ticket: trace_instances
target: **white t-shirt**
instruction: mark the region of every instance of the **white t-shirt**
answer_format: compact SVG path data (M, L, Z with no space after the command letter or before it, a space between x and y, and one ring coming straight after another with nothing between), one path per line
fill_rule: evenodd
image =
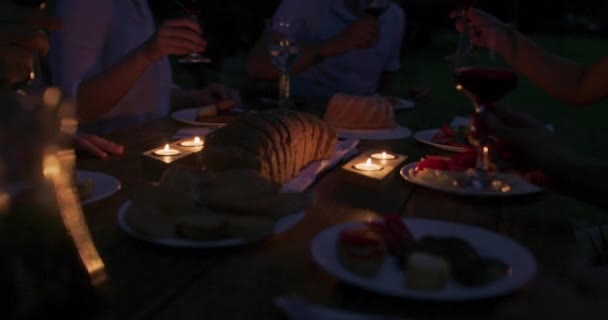
M399 57L405 26L405 14L399 6L392 3L389 8L379 19L380 31L379 42L369 49L354 49L341 55L330 58L292 77L292 93L296 95L329 97L337 93L345 93L357 95L371 95L377 92L379 80L384 71L397 71L400 66ZM345 0L283 0L274 15L274 19L296 19L304 21L306 26L304 41L314 41L325 40L339 34L359 18L352 11L345 6Z
M50 60L54 84L63 88L69 95L74 96L80 82L85 79L100 73L116 63L132 50L143 43L155 32L156 28L147 0L57 0L57 14L63 25L63 29L51 35L51 47ZM80 123L83 131L102 133L158 117L167 115L170 110L170 99L172 80L170 65L167 58L163 58L149 67L128 92L110 111L97 121Z

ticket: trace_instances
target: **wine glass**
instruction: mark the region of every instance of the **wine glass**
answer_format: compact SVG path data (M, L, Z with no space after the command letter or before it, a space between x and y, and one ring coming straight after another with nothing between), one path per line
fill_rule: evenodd
M387 11L390 5L390 0L360 0L360 5L359 7L362 14L366 14L378 19ZM381 53L376 51L372 49L371 52L377 55L381 55Z
M16 90L18 94L25 95L32 94L40 91L46 86L45 82L42 77L41 65L40 56L38 52L33 52L32 68L28 78L23 85L19 86ZM17 5L25 7L33 8L37 8L43 11L46 7L46 0L14 0ZM40 32L44 32L41 29Z
M517 88L518 80L518 75L506 66L503 62L498 60L494 51L490 48L479 48L471 45L468 32L463 32L459 42L458 48L468 47L466 51L458 51L459 56L455 60L454 76L456 84L456 89L464 93L472 100L475 110L469 136L472 144L477 148L477 158L475 172L470 178L462 182L478 190L495 190L497 186L504 185L488 172L491 166L490 153L491 143L494 139L488 132L477 120L481 114L489 108L496 108L496 103L509 93Z
M305 23L300 20L278 19L266 20L268 46L272 62L277 67L280 74L279 83L279 108L288 108L292 105L290 101L290 77L292 69L296 62L299 52L299 42L305 33Z
M199 23L200 5L199 0L173 0L174 2L185 14L198 23ZM209 58L204 56L197 52L192 52L186 56L179 59L178 62L186 64L205 63L210 63L213 61Z

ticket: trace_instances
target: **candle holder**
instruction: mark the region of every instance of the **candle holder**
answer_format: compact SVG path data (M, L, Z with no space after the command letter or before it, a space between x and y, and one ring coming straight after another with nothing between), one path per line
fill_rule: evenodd
M148 150L142 153L142 161L143 173L146 178L153 181L159 180L163 172L170 166L175 164L190 165L197 165L196 154L202 149L183 147L179 146L178 142L162 145L150 150Z
M347 182L374 189L382 189L398 175L398 170L401 165L407 158L406 156L397 154L386 150L370 151L361 154L342 166L339 175L340 179Z

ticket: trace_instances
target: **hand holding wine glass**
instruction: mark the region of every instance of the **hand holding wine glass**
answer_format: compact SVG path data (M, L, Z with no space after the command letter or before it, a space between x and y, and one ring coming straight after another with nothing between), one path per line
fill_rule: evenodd
M180 19L168 20L164 21L155 34L151 37L140 47L143 51L147 59L152 63L167 55L185 55L192 52L201 52L205 50L207 43L201 36L202 31L197 23L188 18L182 18Z
M202 35L202 28L200 28L199 13L200 15L200 4L198 0L174 0L174 2L185 15L194 22L198 24ZM207 57L202 56L199 51L193 51L188 54L184 57L178 60L181 63L185 63L189 64L196 63L211 63L212 61Z
M473 8L468 8L463 11L459 9L452 11L449 17L455 20L455 27L458 32L463 33L467 33L470 41L470 45L487 48L494 50L504 55L512 48L512 38L513 28L491 15L483 11Z

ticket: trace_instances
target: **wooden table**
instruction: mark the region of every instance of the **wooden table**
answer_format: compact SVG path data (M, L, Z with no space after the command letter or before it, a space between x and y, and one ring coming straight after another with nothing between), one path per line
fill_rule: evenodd
M84 211L96 244L106 264L112 290L110 310L115 317L127 319L281 319L285 318L272 302L274 296L296 294L313 302L337 308L393 314L412 319L490 319L503 303L508 302L513 296L468 303L427 303L387 297L364 291L339 282L315 265L309 253L309 243L316 234L328 227L375 214L398 213L404 216L445 220L474 225L504 234L524 244L537 256L541 273L551 276L560 274L567 265L567 256L574 244L572 229L572 219L601 215L596 209L548 191L538 195L499 200L483 200L452 196L416 187L397 178L383 190L379 191L344 184L338 179L336 170L328 173L314 187L320 196L317 205L308 211L305 219L292 230L259 244L228 250L193 250L165 248L133 240L120 230L116 221L117 210L129 197L129 193L142 179L141 152L171 141L171 137L181 125L169 119L163 119L116 133L110 137L125 145L127 154L105 160L79 159L79 168L104 172L115 176L122 181L122 190L110 198L85 207ZM399 122L414 131L434 128L451 119L438 116L438 109L430 106L418 106L412 111L399 112ZM417 143L411 137L403 140L360 143L359 150L380 148L407 155L412 162L434 150Z

